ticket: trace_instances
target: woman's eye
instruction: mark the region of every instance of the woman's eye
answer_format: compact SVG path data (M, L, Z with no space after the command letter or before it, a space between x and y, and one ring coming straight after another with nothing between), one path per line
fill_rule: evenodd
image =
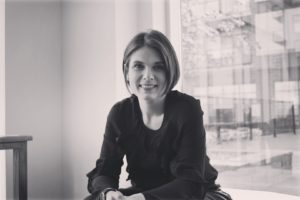
M139 63L135 64L134 63L133 68L136 70L140 70L144 68L145 67L141 64L137 64Z
M155 70L162 71L166 70L165 69L164 65L154 65L153 68Z

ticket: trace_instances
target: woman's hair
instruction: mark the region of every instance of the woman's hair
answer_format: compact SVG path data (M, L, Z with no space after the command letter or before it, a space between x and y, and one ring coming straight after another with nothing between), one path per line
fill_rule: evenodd
M128 91L130 92L127 80L126 79L129 67L130 58L133 53L139 49L143 47L149 47L153 49L159 53L162 58L164 63L166 76L166 80L167 84L165 89L164 94L168 93L177 83L180 76L180 71L177 57L174 49L172 45L166 36L160 32L155 30L150 30L148 31L139 33L130 41L125 50L123 60L123 73Z

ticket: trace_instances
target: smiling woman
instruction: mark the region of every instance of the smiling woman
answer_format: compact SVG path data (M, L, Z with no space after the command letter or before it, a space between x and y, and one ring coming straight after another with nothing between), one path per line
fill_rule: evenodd
M89 179L88 188L91 195L85 199L118 200L164 200L168 199L223 200L230 200L231 196L222 191L219 185L215 183L218 173L210 164L205 149L205 131L203 125L203 112L200 105L200 101L189 95L172 90L179 78L179 67L175 51L166 36L156 30L151 30L138 34L132 39L125 50L123 62L123 71L126 85L132 96L116 103L110 111L107 121L101 153L94 169L87 175ZM124 156L126 156L128 177L132 184L129 188L119 188L119 177Z
M160 68L164 69L166 81L167 81L165 91L171 90L175 86L178 81L180 74L179 66L175 51L173 47L169 41L164 35L159 32L152 32L152 34L148 34L142 33L135 36L130 42L125 50L124 54L123 63L123 72L125 80L127 81L127 78L130 64L132 63L131 60L136 59L142 59L141 58L148 62L152 61L152 64L156 63L154 69ZM140 56L137 58L134 58L132 54L136 54L136 56ZM129 89L128 82L126 82L127 89ZM148 56L145 51L150 51ZM151 55L151 60L147 57ZM165 37L165 40L160 39ZM140 50L137 52L135 51Z
M131 90L131 92L135 94L140 98L150 101L160 101L165 97L164 92L166 89L166 75L165 71L164 64L160 55L152 48L147 47L143 47L132 54L129 63L128 71L126 75L126 81Z

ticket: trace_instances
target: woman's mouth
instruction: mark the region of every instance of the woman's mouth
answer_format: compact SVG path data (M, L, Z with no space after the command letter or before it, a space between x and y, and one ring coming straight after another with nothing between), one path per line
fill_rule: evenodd
M154 84L142 84L138 86L144 89L152 89L158 86Z

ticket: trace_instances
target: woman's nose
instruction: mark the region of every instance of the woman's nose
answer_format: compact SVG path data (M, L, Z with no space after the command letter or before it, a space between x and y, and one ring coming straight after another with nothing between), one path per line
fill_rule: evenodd
M154 78L154 76L151 69L147 68L144 70L143 79L146 80L153 80Z

